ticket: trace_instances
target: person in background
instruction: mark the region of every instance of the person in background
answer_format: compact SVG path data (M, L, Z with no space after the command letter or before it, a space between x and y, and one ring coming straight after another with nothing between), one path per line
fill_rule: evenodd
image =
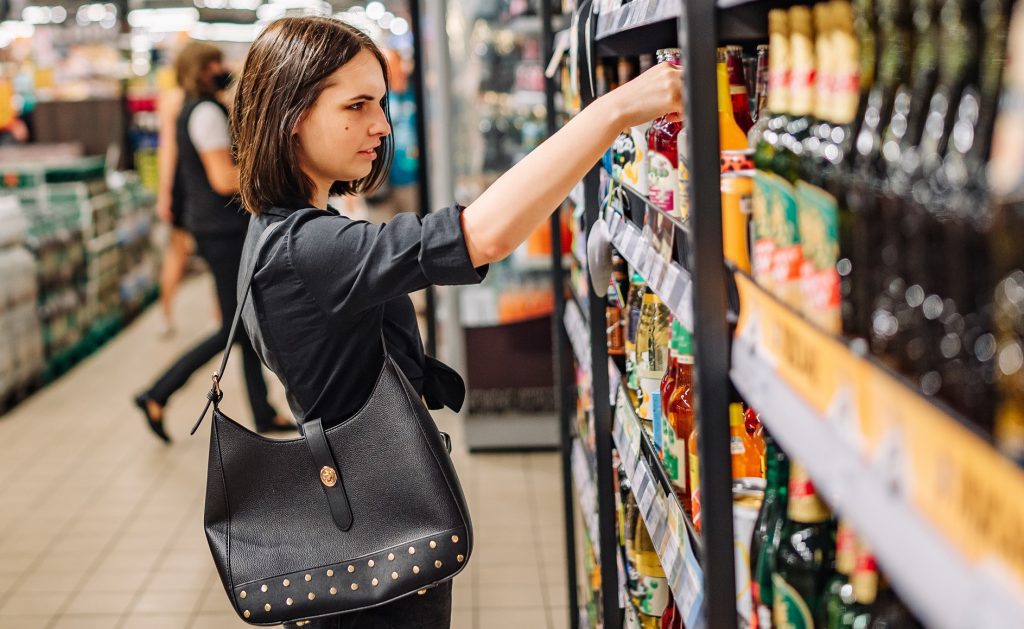
M184 192L177 177L177 157L176 128L184 97L180 88L161 92L158 105L159 124L158 159L158 175L159 185L156 210L159 218L170 226L170 238L162 260L160 276L160 299L163 316L163 337L173 336L175 329L173 310L173 298L184 275L194 246L191 236L184 228L183 202ZM179 76L178 85L182 84Z
M170 439L164 427L164 408L169 398L186 383L191 376L222 351L230 332L230 314L236 310L236 281L249 219L235 198L240 176L232 158L227 109L216 97L231 84L231 76L224 67L222 52L214 45L203 42L189 42L180 52L176 61L176 72L184 94L184 101L176 122L177 176L184 216L184 226L194 237L198 254L206 261L212 273L222 316L218 330L179 358L147 391L137 396L135 402L146 417L148 427L162 440L169 443ZM269 402L260 360L244 332L236 337L242 348L246 384L257 430L262 433L293 430L295 425L278 414Z

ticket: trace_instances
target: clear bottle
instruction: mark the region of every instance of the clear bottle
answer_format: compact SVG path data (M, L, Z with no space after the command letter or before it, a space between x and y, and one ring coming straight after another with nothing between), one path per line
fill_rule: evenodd
M637 366L638 379L640 386L640 394L637 414L652 436L656 448L660 450L662 423L660 389L668 364L669 316L670 311L653 291L647 288L644 294L636 342Z
M769 52L769 45L762 44L757 46L757 50L756 107L756 115L755 122L747 134L749 148L757 148L764 131L767 127L770 117L767 105L768 100Z
M665 212L682 219L679 207L681 202L675 198L679 189L678 137L683 125L677 115L667 115L656 119L647 131L646 137L650 162L648 168L648 195L652 203ZM668 48L657 51L658 62L669 61L678 66L682 57L679 48Z

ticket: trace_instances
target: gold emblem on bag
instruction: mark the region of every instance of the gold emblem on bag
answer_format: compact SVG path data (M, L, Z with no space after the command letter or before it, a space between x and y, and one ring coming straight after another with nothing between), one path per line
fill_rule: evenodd
M320 481L327 487L332 487L336 485L337 481L337 472L332 468L328 466L324 466L320 471Z

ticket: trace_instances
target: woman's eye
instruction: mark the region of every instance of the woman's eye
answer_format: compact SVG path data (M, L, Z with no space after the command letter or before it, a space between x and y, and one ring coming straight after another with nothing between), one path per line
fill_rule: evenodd
M364 103L360 102L349 106L348 109L356 111L359 111L363 109Z

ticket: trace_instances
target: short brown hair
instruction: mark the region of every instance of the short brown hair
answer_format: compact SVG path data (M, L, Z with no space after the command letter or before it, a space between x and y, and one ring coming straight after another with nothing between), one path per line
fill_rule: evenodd
M271 207L284 205L299 199L308 202L314 194L314 184L300 169L293 129L321 94L329 76L364 50L371 52L379 60L387 86L387 63L381 51L366 34L337 19L321 17L289 17L274 21L259 35L249 50L237 89L231 123L237 162L240 173L240 197L245 208L255 215ZM384 137L371 171L367 177L354 181L333 183L331 195L372 193L386 180L393 154L393 138L389 135ZM382 106L390 125L387 95Z
M223 61L223 53L218 47L211 43L199 41L189 41L178 54L175 60L176 81L186 94L188 98L196 99L213 95L215 88L201 84L200 77L203 72L211 63Z

